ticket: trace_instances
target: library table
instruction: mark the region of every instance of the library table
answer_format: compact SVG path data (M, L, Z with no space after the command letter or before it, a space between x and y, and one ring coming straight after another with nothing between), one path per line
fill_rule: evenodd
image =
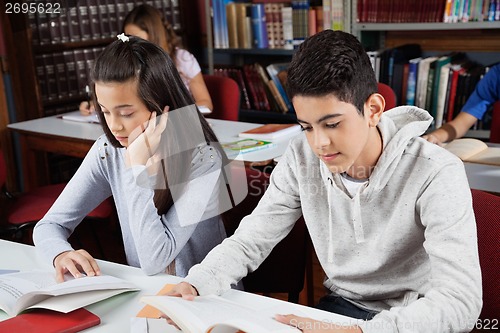
M147 276L138 268L101 260L97 260L103 274L110 275L132 282L138 287L140 291L123 293L85 307L85 308L100 317L102 323L97 326L85 330L85 332L134 332L131 328L132 320L144 305L139 301L142 296L155 295L166 284L179 282L181 278L165 274L159 274L152 276ZM347 324L355 323L352 319L339 315L300 305L237 290L230 290L223 295L223 297L234 302L256 309L263 310L269 315L294 313L298 315L310 317L330 323ZM40 261L33 246L8 241L0 239L0 253L9 254L0 256L0 268L4 270L26 270L45 269L52 270L52 267L44 266ZM163 319L157 319L156 325L162 326L161 332L178 332ZM7 314L0 310L0 321L7 319Z
M72 121L63 119L59 116L51 116L17 123L9 124L8 128L19 133L22 158L22 173L25 191L41 185L40 181L48 180L46 165L40 152L46 152L83 158L94 142L103 132L99 124ZM220 142L230 142L238 140L238 133L260 126L262 124L212 119L207 119L218 138ZM257 165L266 165L271 164L274 158L283 154L291 137L288 136L275 141L276 145L266 149L242 154L237 159L243 160L246 164Z

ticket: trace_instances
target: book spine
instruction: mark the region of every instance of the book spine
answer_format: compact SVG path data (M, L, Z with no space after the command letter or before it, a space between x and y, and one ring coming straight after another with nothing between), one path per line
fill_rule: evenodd
M268 45L269 49L274 49L275 45L276 33L274 29L274 16L272 10L272 4L268 3L264 3L264 10L266 26L266 30L268 41Z
M77 74L76 65L74 54L72 51L64 51L63 54L64 61L66 64L66 69L68 88L68 93L69 97L74 97L79 95Z
M57 52L52 55L54 63L54 67L56 80L57 92L57 99L63 99L68 97L68 85L66 73L67 71L66 66L62 52Z
M68 26L69 32L69 36L70 42L77 42L81 40L81 33L78 15L78 8L76 7L72 7L67 13Z
M287 107L287 110L292 111L293 107L280 80L278 76L278 71L274 66L273 64L266 66L266 69L269 75L274 82L283 99L284 100Z
M175 31L179 31L181 28L181 20L180 13L179 0L170 0L172 15L171 22L172 26Z
M104 38L112 37L111 36L110 24L109 19L108 12L108 8L106 3L100 3L98 6L98 16L100 28L101 36Z
M281 12L283 28L283 36L284 44L283 48L286 49L293 49L293 12L291 7L282 7Z
M91 34L90 23L89 9L85 3L83 3L79 6L77 6L78 22L80 29L81 36L80 34L80 36L82 41L90 40L92 36Z
M50 101L57 99L57 81L55 71L55 67L53 58L52 54L44 54L43 56L42 54L44 64L46 77L47 87L47 99Z
M232 2L226 5L227 27L228 25L228 34L229 48L238 48L239 46L236 16L236 4Z
M35 63L35 69L39 86L40 88L40 93L42 100L42 102L46 102L50 99L48 99L49 92L48 94L47 80L47 76L45 72L45 66L44 59L42 55L35 55L34 61Z
M98 5L95 0L87 0L88 8L89 22L91 34L91 38L94 39L98 39L102 38L100 26L99 15Z
M70 35L68 18L69 12L65 12L65 13L60 14L58 18L59 22L61 41L61 43L66 43L70 42Z
M269 45L268 40L266 26L266 20L264 8L264 4L252 4L251 11L253 36L254 38L253 46L257 48L268 48Z
M418 64L418 62L410 62L409 64L408 81L407 86L406 101L408 105L415 105L416 86L417 82Z

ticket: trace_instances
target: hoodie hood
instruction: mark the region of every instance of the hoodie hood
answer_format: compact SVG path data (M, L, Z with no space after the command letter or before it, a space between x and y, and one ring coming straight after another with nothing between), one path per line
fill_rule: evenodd
M425 133L433 120L432 116L426 111L417 107L409 106L400 106L384 112L378 125L378 128L381 134L383 143L383 151L369 179L366 189L364 190L368 200L374 194L382 190L394 173L408 145L411 141Z

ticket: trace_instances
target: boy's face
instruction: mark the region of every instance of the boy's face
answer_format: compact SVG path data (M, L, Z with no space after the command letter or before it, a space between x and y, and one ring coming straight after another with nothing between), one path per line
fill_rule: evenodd
M338 173L347 172L352 178L367 178L381 153L381 139L376 126L380 118L381 111L374 107L369 103L374 95L376 99L378 94L373 94L365 104L365 116L361 116L353 104L340 101L332 95L320 97L296 96L292 99L299 123L305 132L309 145L315 153L327 166L332 173Z

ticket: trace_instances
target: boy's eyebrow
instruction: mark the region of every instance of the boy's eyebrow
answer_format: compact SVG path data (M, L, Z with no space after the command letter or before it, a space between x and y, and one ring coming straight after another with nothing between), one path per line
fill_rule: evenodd
M328 114L323 116L316 121L316 123L319 123L325 120L327 120L331 118L342 116L344 114L338 113L334 113L336 114ZM306 121L304 121L297 118L297 122L302 123L310 124Z

